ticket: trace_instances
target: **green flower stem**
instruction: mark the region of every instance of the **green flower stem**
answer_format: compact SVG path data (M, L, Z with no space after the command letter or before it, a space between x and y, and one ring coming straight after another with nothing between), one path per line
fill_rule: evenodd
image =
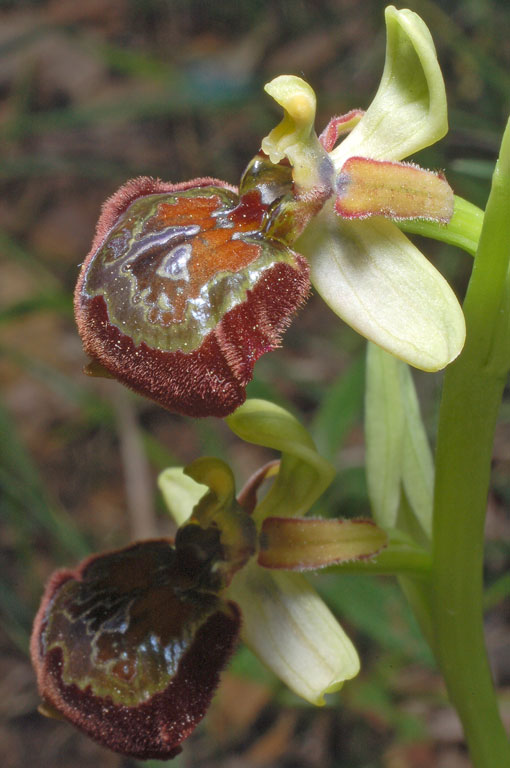
M432 577L432 618L435 630L434 647L452 701L463 723L474 766L478 768L499 768L510 763L510 745L502 725L484 642L483 621L483 556L484 526L494 431L502 395L510 364L510 281L508 276L510 257L510 127L507 126L494 176L472 274L464 306L467 329L466 345L460 357L447 370L444 383L437 444Z
M400 229L407 233L420 235L441 241L462 248L474 256L477 249L484 217L483 211L476 206L460 197L455 196L454 203L454 212L450 222L446 225L430 221L418 220L409 220L397 222Z

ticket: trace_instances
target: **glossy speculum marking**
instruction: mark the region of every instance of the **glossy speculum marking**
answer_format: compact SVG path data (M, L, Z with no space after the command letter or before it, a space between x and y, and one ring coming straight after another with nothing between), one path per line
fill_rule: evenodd
M31 653L46 711L63 716L96 740L114 750L140 758L168 758L180 751L179 746L205 714L222 669L232 652L238 637L240 618L237 606L220 598L215 592L200 585L200 567L190 568L168 541L143 542L115 552L89 558L74 571L57 571L48 585L34 625Z
M240 198L232 187L217 180L205 179L174 186L150 179L137 179L124 186L105 205L93 247L82 268L75 295L76 318L87 354L122 382L171 409L194 416L228 414L245 400L244 388L251 377L253 366L260 355L276 347L291 317L309 291L307 261L281 241L263 234L270 227L273 198L287 188L280 180L251 187L247 183Z

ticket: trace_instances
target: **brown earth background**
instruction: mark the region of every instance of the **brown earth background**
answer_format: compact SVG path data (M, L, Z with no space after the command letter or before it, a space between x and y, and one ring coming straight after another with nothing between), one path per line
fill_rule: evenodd
M103 750L65 724L44 719L37 712L38 698L27 654L30 626L46 579L56 566L73 564L88 552L114 548L140 537L173 533L154 484L162 468L212 453L232 463L239 485L272 454L241 443L216 419L193 421L167 413L109 381L91 380L80 373L85 361L72 317L72 292L79 266L89 248L101 204L124 180L143 173L175 181L213 175L233 184L279 116L261 86L282 72L303 75L318 92L318 129L333 115L368 105L378 83L384 58L383 3L372 0L246 0L240 3L191 0L59 0L32 2L0 0L0 511L0 764L5 768L133 768L138 763ZM448 705L440 677L394 581L382 578L328 575L314 580L357 644L363 661L362 674L319 710L296 699L242 647L224 678L209 714L172 765L181 768L467 768L459 723ZM284 347L259 361L249 395L272 399L299 414L339 472L317 510L320 514L350 516L368 514L362 428L364 343L313 296L286 335ZM407 5L422 15L433 33L447 84L451 129L446 139L417 157L423 166L444 169L456 192L483 206L510 102L510 12L506 0L411 0ZM510 517L510 399L506 395L497 432L487 527L487 639L506 718L510 721ZM467 255L429 241L423 247L463 297L470 266ZM427 426L433 441L441 376L416 375Z

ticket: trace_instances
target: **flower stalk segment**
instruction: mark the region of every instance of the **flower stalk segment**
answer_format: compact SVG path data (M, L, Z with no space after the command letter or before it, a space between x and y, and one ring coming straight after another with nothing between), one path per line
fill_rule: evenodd
M484 216L484 212L475 205L460 197L454 195L454 210L450 221L446 224L422 220L402 220L397 222L399 229L404 232L434 239L460 248L474 256L477 250Z

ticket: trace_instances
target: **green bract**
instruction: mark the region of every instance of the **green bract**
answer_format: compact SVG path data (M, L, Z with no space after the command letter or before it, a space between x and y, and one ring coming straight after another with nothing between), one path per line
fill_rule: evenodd
M366 472L368 489L374 518L379 525L388 530L396 528L403 490L409 506L423 533L430 538L432 534L432 520L434 473L432 456L420 414L418 401L409 367L373 344L368 344L367 355L365 408Z

